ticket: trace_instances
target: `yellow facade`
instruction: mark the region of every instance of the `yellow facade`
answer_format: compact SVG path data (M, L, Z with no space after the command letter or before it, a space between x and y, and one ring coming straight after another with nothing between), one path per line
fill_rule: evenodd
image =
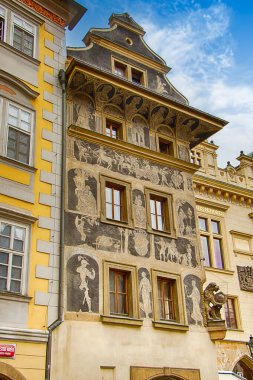
M58 72L65 66L65 26L74 26L73 20L79 12L79 19L86 10L73 1L69 3L63 2L60 8L57 0L53 3L45 1L10 1L0 0L0 21L3 32L0 37L0 108L1 128L0 169L0 221L1 225L0 240L1 254L0 263L1 268L0 281L0 344L16 344L16 355L14 360L0 356L0 378L16 379L41 380L45 378L46 354L48 335L48 328L58 317L58 299L60 219L62 119L62 93L58 80Z

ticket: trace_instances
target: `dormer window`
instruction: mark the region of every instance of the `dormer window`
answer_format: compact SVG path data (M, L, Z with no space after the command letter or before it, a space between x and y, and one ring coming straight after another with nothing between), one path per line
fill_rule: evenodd
M112 59L112 72L116 75L120 77L124 78L130 81L135 84L145 86L146 84L146 72L142 70L138 69L127 63L123 62L121 62L113 58Z

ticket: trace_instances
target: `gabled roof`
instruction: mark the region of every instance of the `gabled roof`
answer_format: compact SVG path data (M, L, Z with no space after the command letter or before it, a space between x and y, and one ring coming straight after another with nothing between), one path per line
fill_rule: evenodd
M139 34L144 35L145 33L144 29L137 23L135 21L128 13L118 14L114 14L114 13L110 16L109 20L109 24L111 27L116 24L122 24L126 27L128 27L132 30Z

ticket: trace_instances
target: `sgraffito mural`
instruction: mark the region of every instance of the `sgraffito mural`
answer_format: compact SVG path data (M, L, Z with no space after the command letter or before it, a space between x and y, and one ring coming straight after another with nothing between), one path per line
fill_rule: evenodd
M178 231L180 235L187 236L192 236L196 234L196 227L195 214L193 206L189 203L183 200L178 200L177 203L177 210L178 218L177 216L178 226Z
M186 305L188 324L194 325L198 325L202 326L203 324L203 314L202 316L203 307L201 294L202 290L202 286L200 278L194 275L190 274L184 278L184 283L185 295Z
M140 316L143 318L152 318L152 289L149 271L145 268L140 268L138 271L139 296Z
M97 313L99 310L99 274L98 265L95 259L87 255L83 254L75 254L68 260L67 267L67 311L84 312L92 312Z
M146 210L144 193L141 191L137 189L134 189L132 192L133 206L134 216L135 226L142 228L146 228L146 222L147 224L146 215Z
M154 236L155 252L155 259L166 262L177 263L186 266L193 267L197 267L196 251L195 246L192 242L186 239L182 238L175 239L157 236Z
M129 253L130 253L135 256L149 257L150 255L150 236L145 230L139 229L134 229L136 230L130 232L129 235Z

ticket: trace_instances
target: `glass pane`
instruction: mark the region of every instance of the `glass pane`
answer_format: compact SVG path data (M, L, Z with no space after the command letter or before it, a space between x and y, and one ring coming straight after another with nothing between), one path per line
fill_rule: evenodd
M217 268L223 269L224 266L223 265L222 255L221 244L221 240L219 239L215 239L215 238L213 239L214 247L215 265L216 269Z
M106 127L106 136L111 137L111 132L109 127Z
M164 319L163 304L162 299L160 299L159 302L159 317L160 319Z
M151 223L152 229L156 229L157 228L156 223L156 218L154 214L151 214Z
M110 270L109 275L110 291L115 291L115 280L114 282L115 278L115 275L114 271Z
M15 292L20 292L21 286L21 282L16 280L11 280L10 287L10 291Z
M160 201L156 201L157 216L158 215L162 215L162 202Z
M6 223L1 223L0 231L1 235L10 236L11 236L11 225L5 224Z
M120 221L121 219L121 210L120 206L114 206L114 220Z
M115 129L113 128L111 132L111 137L116 139L117 137L117 129Z
M118 292L125 292L125 286L126 276L123 274L118 273L117 279L118 281Z
M3 265L0 265L0 277L3 277L7 278L8 271L8 267Z
M0 290L7 290L7 280L2 278L0 278Z
M115 294L111 293L110 296L110 312L112 313L116 313L115 306Z
M121 314L127 314L126 303L126 295L122 294L119 294L118 297L118 313Z
M13 255L12 264L14 266L18 267L22 267L22 263L23 259L22 256L17 255Z
M219 224L219 222L215 221L212 220L211 223L212 228L212 232L218 234L220 233Z
M112 204L110 204L106 203L106 218L111 219L112 219Z
M25 229L21 227L15 227L14 232L14 239L23 240L24 242L25 238Z
M155 214L155 201L151 199L150 200L150 210L151 214Z
M157 229L161 231L165 230L164 229L162 216L157 216Z
M119 190L114 189L114 203L115 205L119 205L121 204L120 201L121 195L121 191Z
M0 247L5 248L10 248L10 238L2 236L0 236Z
M206 219L204 218L198 218L199 224L199 229L203 231L207 231L207 226Z
M111 203L112 203L112 188L106 187L105 190L106 202Z
M13 267L11 271L11 277L12 279L16 279L20 280L21 278L22 272L20 268L17 268Z
M31 114L23 110L21 110L21 126L20 124L21 129L22 129L28 132L31 132Z
M8 264L9 260L9 254L4 252L0 252L0 263L7 264Z
M19 154L17 160L24 163L28 164L29 162L29 153L25 154L25 155L23 154Z
M210 267L211 266L210 259L209 246L208 237L204 236L200 236L201 240L202 254L204 259L204 266Z

